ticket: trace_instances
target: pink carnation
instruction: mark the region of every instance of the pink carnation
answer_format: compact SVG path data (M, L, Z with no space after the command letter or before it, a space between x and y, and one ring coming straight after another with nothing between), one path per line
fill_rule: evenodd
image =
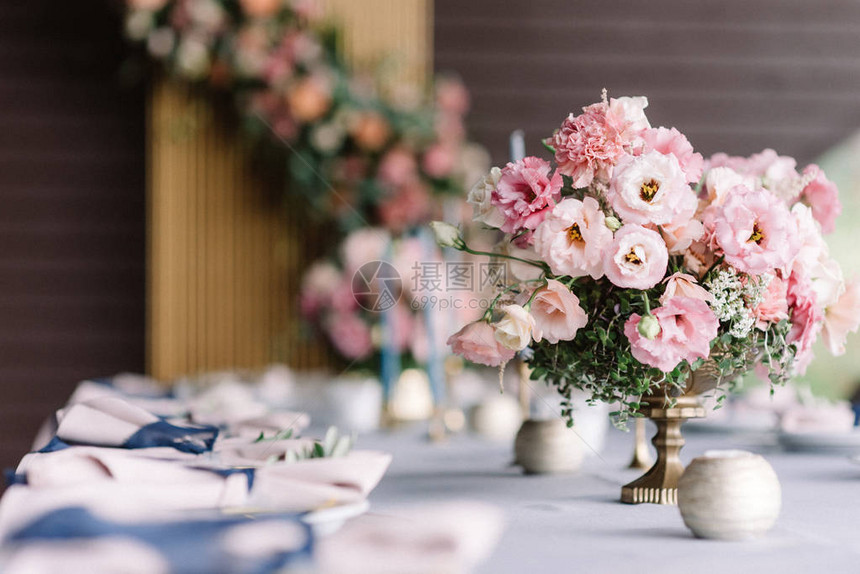
M696 195L687 183L676 158L671 155L663 155L655 151L651 151L639 156L626 156L616 166L607 195L612 206L625 223L634 223L644 225L651 223L662 225L677 222L685 222L691 218L697 210L698 202Z
M803 176L805 177L814 175L814 179L801 191L801 200L812 208L813 217L819 222L823 233L827 234L833 232L835 228L835 221L842 211L842 206L838 197L838 189L835 183L829 180L817 165L811 164L804 169Z
M787 343L796 345L796 352L794 368L795 372L800 375L804 374L813 357L812 347L822 326L823 315L818 306L816 294L810 281L796 273L792 273L788 282L787 302L791 310L791 328L786 339Z
M702 176L704 160L702 155L695 152L693 147L685 136L676 129L660 127L646 130L642 135L647 149L653 150L665 155L672 155L677 159L681 169L685 174L688 182L698 182Z
M551 165L544 160L534 157L527 157L515 163L509 163L502 169L500 178L492 195L491 203L500 209L506 220L501 229L508 233L516 233L523 229L534 230L543 220L559 199L563 182L561 174L557 171L550 177Z
M725 261L742 272L758 275L778 269L788 268L799 250L797 224L785 204L770 192L762 189L750 190L744 186L737 186L728 193L723 204L710 206L704 213L706 235L712 248L725 254Z
M467 325L448 339L447 344L451 347L453 352L472 362L489 366L498 366L511 360L514 356L515 352L503 346L496 340L494 328L482 319Z
M591 197L585 197L582 201L571 198L565 199L558 204L535 231L535 250L542 260L546 261L555 274L576 277L586 275L596 279L603 276L603 251L613 238L612 232L605 226L605 217L597 201Z
M757 326L763 329L767 328L765 323L772 322L778 322L788 318L787 287L787 282L777 276L772 277L764 294L762 302L752 311L757 320Z
M665 275L668 263L668 253L665 243L657 232L637 225L625 225L616 234L606 253L604 264L604 271L608 279L615 285L623 288L648 289L656 285Z
M354 314L338 314L331 317L326 326L328 335L330 340L338 352L346 358L352 360L359 360L369 357L373 350L370 328L360 317Z
M664 372L671 372L684 359L690 364L699 358L706 359L709 355L711 342L718 334L719 322L707 303L699 299L677 296L667 300L661 307L653 311L653 315L657 320L661 329L659 334L653 339L648 339L639 334L638 325L642 317L638 314L633 314L624 325L624 332L631 345L631 352L638 361L656 368Z
M613 166L625 155L629 152L630 145L648 126L641 109L647 105L647 100L637 106L632 105L637 98L624 98L613 101L614 107L611 111L608 103L596 103L583 108L583 113L578 116L570 114L554 134L551 141L555 151L555 158L560 172L571 177L575 188L588 186L595 178L605 182L611 177Z
M530 312L534 320L533 337L535 341L539 342L543 339L554 344L562 340L568 341L574 338L578 330L587 324L587 316L580 306L578 298L566 287L556 280L548 279L546 287L539 290L533 297Z

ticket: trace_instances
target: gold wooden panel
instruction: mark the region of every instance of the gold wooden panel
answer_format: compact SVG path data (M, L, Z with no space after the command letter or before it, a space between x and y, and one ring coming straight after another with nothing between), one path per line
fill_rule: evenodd
M304 200L284 193L284 174L253 157L250 146L225 103L216 101L206 92L169 80L156 80L151 90L148 109L148 253L147 366L153 376L164 379L219 369L261 367L273 361L283 361L298 369L323 367L332 363L325 349L302 336L297 300L302 271L324 251L327 234L310 216ZM398 54L396 73L405 80L422 87L430 69L432 0L325 0L326 13L343 25L346 56L358 67L372 66L385 54Z

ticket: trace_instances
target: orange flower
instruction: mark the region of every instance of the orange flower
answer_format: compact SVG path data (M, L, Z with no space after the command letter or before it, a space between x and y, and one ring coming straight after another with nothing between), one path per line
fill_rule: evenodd
M307 77L295 84L287 95L287 104L293 117L300 122L307 123L314 121L322 117L329 109L331 105L331 95L329 86L324 80L314 77Z
M376 151L382 148L388 140L390 133L390 129L387 121L379 113L373 112L367 112L361 114L356 120L352 130L352 135L358 146L367 151Z

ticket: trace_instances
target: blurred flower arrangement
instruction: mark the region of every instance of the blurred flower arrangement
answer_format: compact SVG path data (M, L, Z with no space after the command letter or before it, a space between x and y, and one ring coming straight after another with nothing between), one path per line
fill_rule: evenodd
M841 208L836 187L815 164L798 171L795 160L767 150L747 158L717 154L706 161L677 129L652 128L645 114L646 97L606 98L568 117L545 143L556 164L534 156L494 169L469 192L475 220L505 233L501 248L484 252L471 248L451 224L433 223L439 244L533 267L533 277L503 284L486 314L449 338L452 349L473 362L501 366L520 351L532 369L532 377L554 383L566 400L564 413L572 424L570 402L572 389L588 391L594 400L620 404L615 419L620 423L639 407L639 397L654 391L673 396L684 392L693 372L706 365L719 382L729 382L754 367L777 385L804 371L812 358L812 345L820 334L833 354L843 353L846 336L860 325L860 282L845 281L821 234L832 231Z
M480 295L471 290L456 291L463 304L448 303L448 309L442 309L432 304L435 288L420 277L420 267L441 270L444 263L442 254L432 239L419 233L403 234L396 238L383 228L363 228L350 233L341 245L336 257L323 259L313 264L303 278L300 300L302 316L329 344L350 370L369 370L379 374L384 354L394 355L400 368L427 367L428 360L439 359L445 349L449 326L475 319L480 313L474 304ZM388 273L381 265L390 265Z
M469 95L459 81L440 77L429 101L413 87L352 74L339 53L337 31L324 23L316 0L127 0L126 34L175 77L231 93L250 131L290 150L288 190L302 192L325 213L334 216L347 229L373 224L398 232L430 220L435 213L434 195L459 193L465 181L477 179L488 161L484 149L467 141L462 120L469 107Z

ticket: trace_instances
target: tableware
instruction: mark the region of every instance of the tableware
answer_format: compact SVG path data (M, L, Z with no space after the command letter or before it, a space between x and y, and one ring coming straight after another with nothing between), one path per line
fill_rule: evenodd
M698 537L725 540L741 540L760 536L770 529L778 517L781 505L781 489L777 476L770 465L763 457L749 452L737 450L710 451L692 461L678 482L678 505L685 524Z
M312 511L301 516L300 520L311 527L313 534L318 537L328 536L338 531L347 521L368 511L370 505L367 500L356 502Z
M537 420L531 419L524 421L515 439L515 463L523 467L524 471L529 474L559 473L572 472L578 469L584 457L584 447L582 439L577 435L574 429L568 428L564 421L557 418L545 420Z

